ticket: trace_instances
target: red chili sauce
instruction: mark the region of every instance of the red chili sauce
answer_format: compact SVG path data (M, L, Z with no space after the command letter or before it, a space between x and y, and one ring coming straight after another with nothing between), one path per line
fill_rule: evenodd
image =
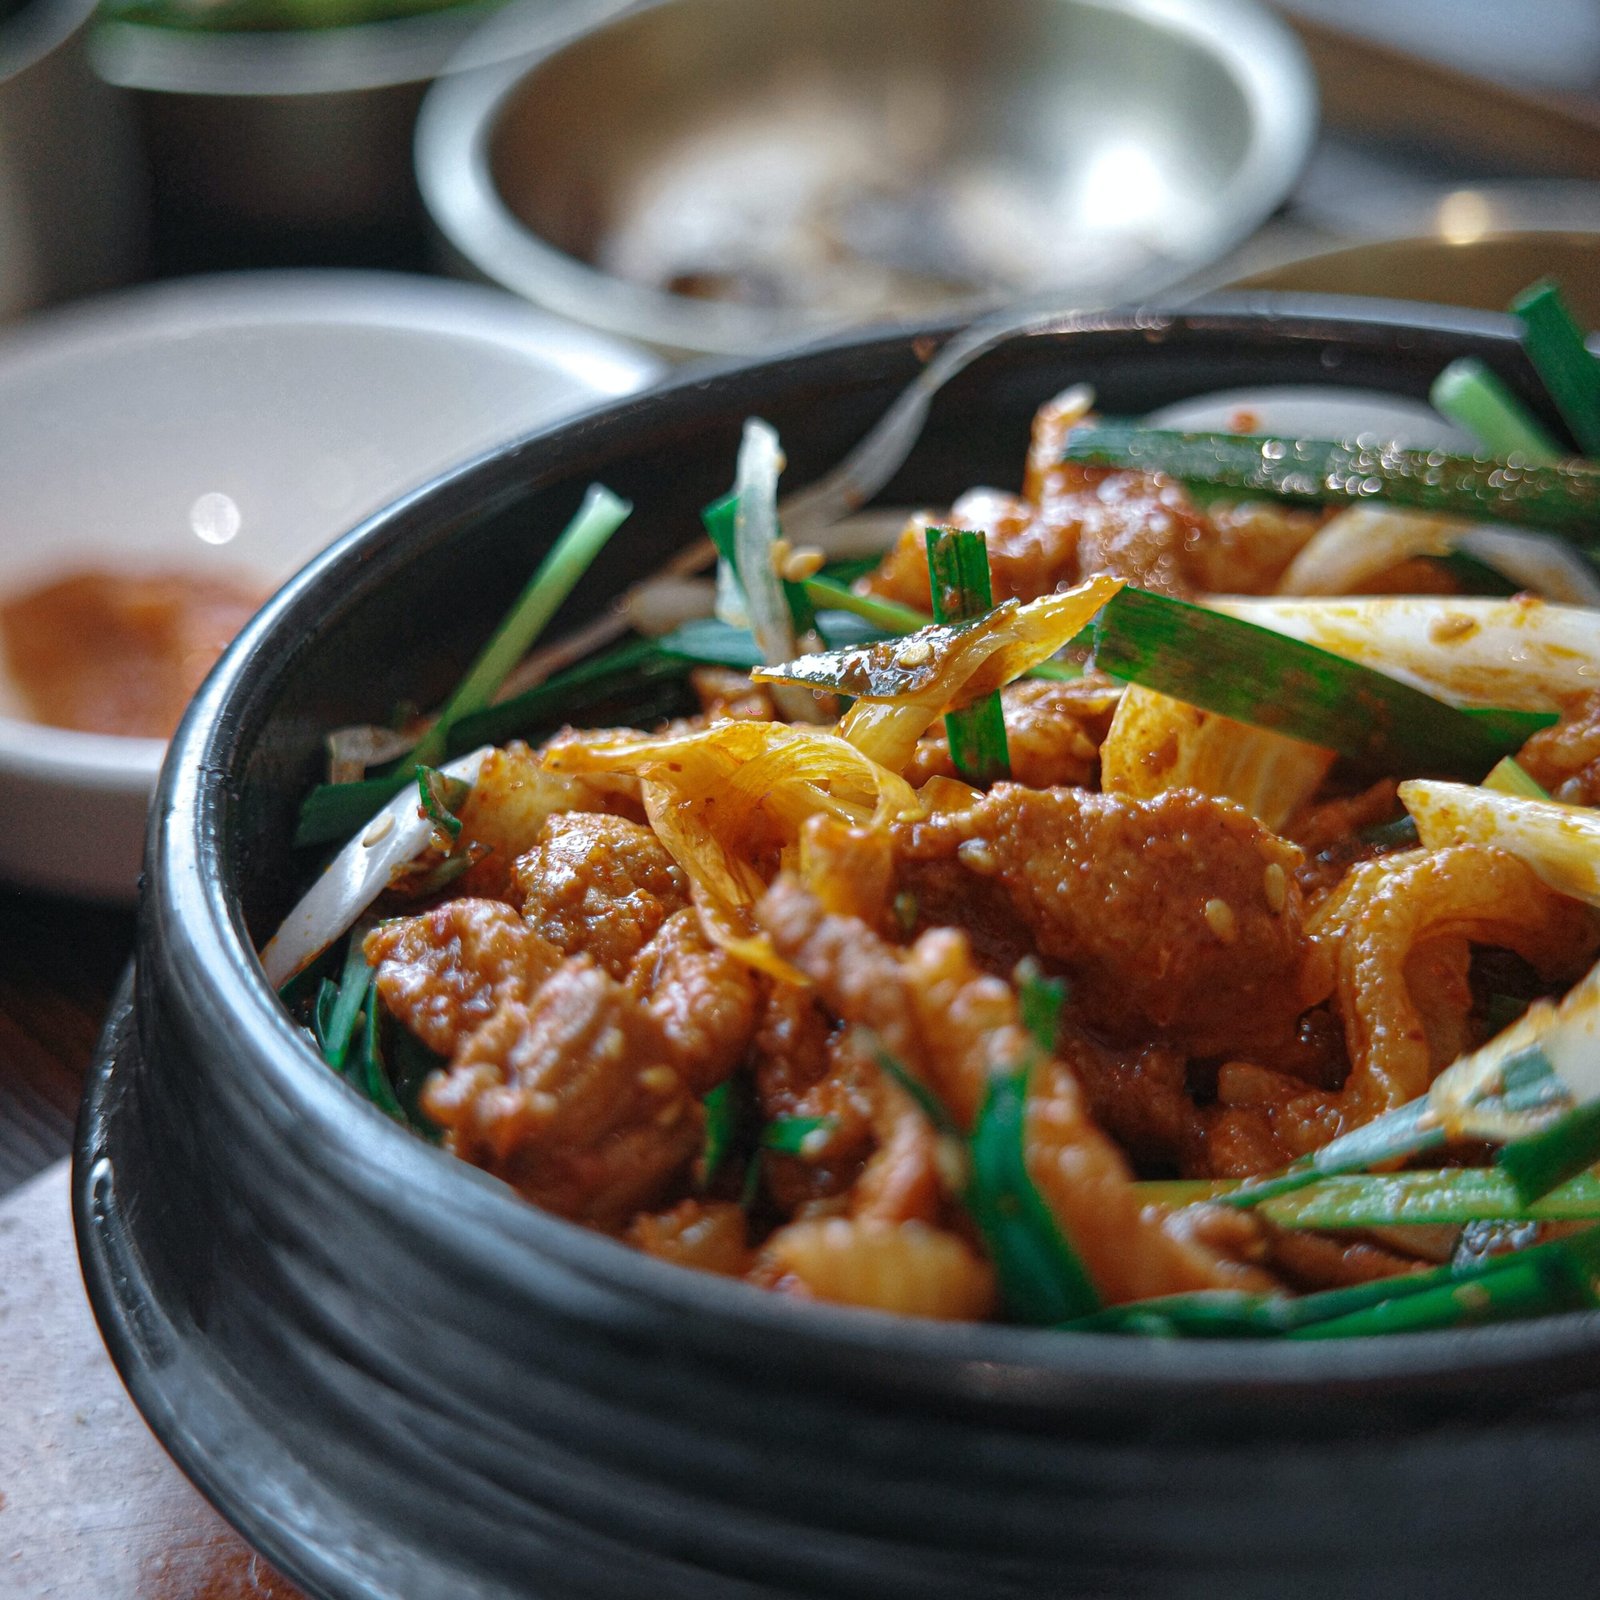
M245 580L171 572L128 574L86 569L0 602L0 640L7 670L34 721L85 732L163 738L173 733L186 705L218 656L266 597L265 587Z

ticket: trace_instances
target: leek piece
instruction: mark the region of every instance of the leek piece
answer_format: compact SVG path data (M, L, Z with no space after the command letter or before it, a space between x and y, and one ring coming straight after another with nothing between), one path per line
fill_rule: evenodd
M1497 1167L1407 1171L1377 1174L1363 1173L1320 1178L1296 1192L1259 1202L1257 1209L1273 1224L1287 1228L1331 1230L1494 1221L1600 1220L1600 1177L1582 1170L1530 1200L1522 1195L1510 1172ZM1220 1200L1238 1191L1247 1180L1202 1180L1149 1181L1136 1186L1142 1198L1171 1207Z
M974 620L990 612L993 604L985 535L980 531L929 526L925 534L935 623L951 624ZM950 756L959 776L976 786L986 787L1010 777L1009 755L1002 703L997 689L964 708L947 713L945 720Z
M1506 795L1525 798L1548 800L1552 798L1549 792L1530 775L1514 757L1507 756L1498 763L1483 780L1482 787Z
M1592 663L1600 656L1600 610L1592 606L1458 597L1343 596L1314 598L1213 598L1211 608L1297 638L1374 668L1461 707L1487 706L1552 711L1594 687Z
M1126 587L1101 610L1094 623L1095 661L1102 670L1227 717L1335 751L1368 768L1387 772L1446 771L1476 778L1554 719L1553 713L1494 711L1472 715L1373 669L1304 642L1211 609Z
M1595 1291L1595 1229L1582 1234L1492 1260L1479 1269L1454 1273L1451 1279L1378 1301L1370 1307L1333 1317L1324 1316L1289 1331L1286 1337L1297 1340L1362 1337L1443 1329L1546 1315L1562 1310L1589 1309L1600 1303Z
M705 1117L703 1147L697 1171L699 1185L702 1189L711 1183L726 1160L733 1137L735 1118L732 1080L725 1080L707 1093L702 1100Z
M1063 460L1160 472L1183 481L1319 504L1385 502L1406 507L1550 530L1590 543L1600 523L1600 466L1575 459L1544 466L1358 443L1150 430L1131 423L1074 430L1064 449Z
M1231 1193L1219 1197L1219 1203L1246 1209L1315 1183L1320 1178L1358 1172L1381 1162L1408 1157L1440 1148L1446 1141L1446 1132L1425 1095L1384 1114L1291 1164L1282 1174L1247 1181Z
M363 948L365 933L371 923L361 922L352 929L334 1001L323 1026L318 1026L324 1061L336 1072L344 1072L349 1047L357 1026L358 1017L372 987L375 974L366 961Z
M835 1118L828 1116L795 1116L775 1119L767 1124L762 1131L759 1143L765 1149L778 1153L802 1156L806 1155L808 1145L819 1132L827 1139L838 1125Z
M1583 335L1553 280L1545 279L1529 287L1512 302L1511 310L1523 323L1526 353L1583 453L1588 456L1600 456L1600 365L1588 352Z
M365 1016L360 1084L373 1104L386 1114L398 1121L407 1121L405 1112L394 1092L383 1057L381 1033L382 1002L375 989L370 994Z
M968 1208L981 1232L1009 1313L1022 1322L1050 1325L1088 1314L1099 1306L1098 1296L1086 1271L1027 1172L1025 1156L1026 1094L1031 1058L1010 1070L994 1070L970 1138L970 1178L966 1196Z
M631 506L600 485L592 485L573 520L564 529L528 583L407 760L409 764L436 765L447 752L451 728L464 717L487 708L497 688L546 627L598 554L630 513Z
M471 792L471 785L458 778L451 778L434 768L419 765L414 769L421 813L453 841L460 836L462 822L455 812Z
M407 774L394 774L386 777L363 779L347 783L317 785L302 802L292 843L297 848L347 838L373 818L375 812L405 787Z
M627 692L630 699L629 714L635 714L632 702L644 685L678 683L696 661L717 659L672 646L673 634L661 640L629 639L607 651L576 664L515 697L496 704L457 722L448 740L451 750L493 743L571 718L573 714Z
M1016 974L1020 1017L1023 1024L1041 1051L1052 1056L1056 1052L1061 1018L1068 991L1066 979L1046 976L1033 958L1029 957L1019 964Z
M802 587L816 606L849 612L880 627L886 633L898 634L915 631L929 625L933 619L911 607L877 597L860 595L846 585L819 576L804 580Z
M1436 411L1472 434L1489 454L1499 457L1518 457L1531 464L1545 464L1559 460L1562 452L1495 373L1480 359L1468 356L1451 362L1433 383L1429 397Z
M861 1044L885 1074L910 1096L935 1129L941 1134L960 1138L961 1132L941 1100L889 1051L873 1031L857 1025L855 1031Z
M1548 1127L1502 1146L1496 1161L1508 1177L1524 1206L1530 1207L1600 1161L1600 1100L1576 1106Z

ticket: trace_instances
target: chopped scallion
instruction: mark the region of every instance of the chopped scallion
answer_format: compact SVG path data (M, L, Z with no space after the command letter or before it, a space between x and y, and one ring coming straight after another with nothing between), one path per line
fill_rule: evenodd
M1582 452L1589 457L1600 456L1600 364L1588 353L1583 335L1554 282L1547 279L1532 285L1514 300L1510 310L1523 322L1524 346L1531 361Z
M1447 365L1430 389L1430 402L1443 416L1470 432L1489 454L1501 457L1516 456L1533 465L1557 461L1563 453L1500 379L1481 359L1465 356Z
M542 632L588 568L631 511L631 506L598 484L590 488L577 514L561 533L515 603L480 652L430 728L409 756L408 763L436 765L447 753L451 729L464 718L486 708L501 683Z
M1026 1098L1029 1062L1011 1070L993 1072L971 1136L967 1205L984 1238L1008 1311L1020 1321L1038 1324L1056 1323L1089 1314L1098 1307L1098 1297L1083 1265L1027 1173L1025 1154Z
M1095 661L1101 669L1215 713L1338 752L1365 767L1386 772L1453 772L1476 778L1554 719L1549 713L1512 711L1467 713L1369 667L1304 642L1208 608L1131 587L1120 591L1094 619Z
M828 1116L799 1116L774 1119L765 1126L760 1137L760 1144L764 1149L778 1153L803 1156L809 1154L829 1138L837 1126L836 1120Z
M1212 433L1176 433L1126 423L1074 430L1064 450L1064 460L1161 472L1187 483L1213 484L1245 492L1321 504L1367 504L1380 500L1397 506L1550 530L1592 545L1600 518L1600 465L1571 459L1543 466L1352 443Z
M974 620L989 612L993 604L985 536L978 530L928 527L925 534L935 622L952 624ZM952 762L962 779L984 788L1011 776L1002 702L997 690L944 717Z

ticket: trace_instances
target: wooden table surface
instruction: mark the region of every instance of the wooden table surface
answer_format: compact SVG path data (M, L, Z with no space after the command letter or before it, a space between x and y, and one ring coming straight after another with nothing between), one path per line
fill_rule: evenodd
M83 1290L72 1233L66 1160L82 1078L107 1007L133 947L133 915L0 889L0 1594L8 1600L300 1600L300 1593L245 1545L183 1478L135 1412L105 1352Z

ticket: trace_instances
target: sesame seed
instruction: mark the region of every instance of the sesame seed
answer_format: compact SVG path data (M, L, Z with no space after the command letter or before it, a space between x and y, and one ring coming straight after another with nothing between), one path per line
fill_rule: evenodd
M825 1153L830 1141L830 1130L825 1127L818 1127L807 1133L799 1143L798 1152L803 1159L815 1160Z
M997 870L998 863L990 843L986 840L973 838L963 841L957 848L957 856L964 865L974 871L985 874L991 874Z
M1237 923L1232 907L1223 899L1213 898L1206 902L1203 913L1205 921L1215 936L1224 944L1231 944L1237 938Z
M924 665L932 656L931 646L925 641L914 640L903 645L897 652L894 658L897 664L906 667L914 667Z
M1284 910L1287 900L1288 883L1286 873L1281 865L1275 862L1268 864L1264 871L1263 886L1265 897L1272 914L1279 914Z
M805 546L794 549L781 566L781 574L786 581L799 583L815 575L825 563L824 552L814 547Z
M670 1067L663 1065L655 1065L642 1070L637 1077L640 1086L653 1093L663 1094L671 1092L678 1085L678 1076Z

